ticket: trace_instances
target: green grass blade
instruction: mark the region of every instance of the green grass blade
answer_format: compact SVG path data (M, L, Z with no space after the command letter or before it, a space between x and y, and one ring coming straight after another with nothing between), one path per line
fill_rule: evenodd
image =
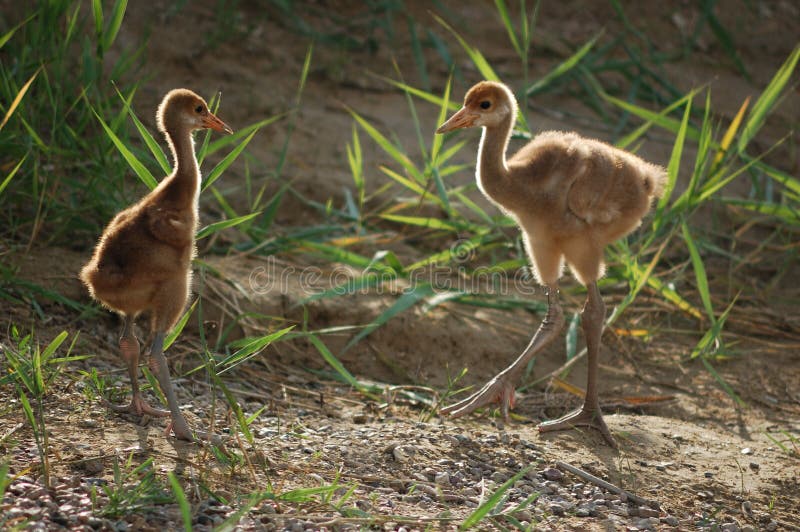
M684 191L672 204L671 211L673 215L684 213L689 207L697 203L698 191L698 187L708 167L708 162L710 158L711 146L713 141L712 134L712 124L710 118L711 107L710 94L709 90L706 96L706 102L701 130L701 134L697 144L694 167L687 185Z
M1 196L4 190L12 180L14 176L23 164L29 155L27 153L12 170L0 185L0 194Z
M524 51L517 38L513 23L511 19L511 16L504 0L495 0L495 5L504 25L511 43L518 56L523 57ZM523 16L524 25L526 23L527 19Z
M770 178L796 193L800 195L800 179L792 176L783 171L761 162L762 156L754 159L744 156L743 158L750 161L754 164L755 168L764 173Z
M92 0L92 8L93 18L95 26L95 33L98 38L102 35L103 32L104 18L102 6L102 0Z
M448 107L452 85L452 74L448 79L443 97L442 102L436 124L442 124L446 120L448 112ZM431 157L432 165L435 167L444 162L439 160L439 153L444 141L444 136L437 134L434 131L431 152Z
M738 396L733 389L715 369L707 358L703 357L701 361L705 367L727 394L741 407L745 407L746 403Z
M93 113L105 131L106 134L126 161L129 166L144 184L151 190L157 186L157 182L154 176L147 169L125 145L114 132L105 122L97 112L92 108Z
M238 142L249 134L266 126L284 117L289 113L281 113L279 114L259 121L245 127L229 135L224 135L209 143L205 153L206 156L212 155L221 149L231 144Z
M163 351L166 351L173 344L187 324L188 320L198 303L199 299L196 299L192 304L183 314L181 318L169 333L165 336L163 343Z
M15 111L21 102L33 82L36 78L41 70L40 66L18 92L8 109L0 125L0 131L1 131Z
M42 363L46 363L52 356L55 352L68 337L68 331L62 331L50 342L41 355Z
M500 81L500 79L480 51L468 44L464 38L440 17L437 15L433 14L434 19L452 34L458 41L483 77L487 80L496 81Z
M258 131L259 130L254 130L226 156L216 165L205 180L201 190L205 190L218 179L227 168L237 159L240 154L246 147Z
M440 107L444 105L447 107L447 111L455 111L459 109L460 105L456 102L446 102L444 98L416 88L399 81L397 81L387 77L380 76L378 77L398 88L419 98Z
M725 203L743 208L758 213L776 217L789 224L794 225L800 224L800 206L784 205L776 203L753 200L746 200L735 198L724 198L721 200Z
M646 284L656 291L658 293L667 301L673 304L679 309L698 319L702 319L702 314L699 309L690 303L676 292L674 288L664 283L658 278L650 276L651 277L647 277Z
M602 34L601 32L585 44L576 52L526 89L525 94L530 97L543 89L554 80L564 75L580 63L580 62L594 46Z
M248 340L241 348L220 362L220 366L225 368L217 374L220 375L232 369L238 365L248 360L259 353L271 344L275 342L294 328L294 325L269 334Z
M191 509L185 493L173 471L169 471L167 474L171 488L174 494L180 509L180 510L185 532L192 532L192 522Z
M0 465L0 501L3 498L7 489L10 485L12 481L8 474L10 469L10 464L7 460ZM5 437L2 439L0 439L0 444L5 444Z
M113 6L111 19L108 26L103 34L103 50L108 51L115 41L122 24L123 19L126 11L127 4L127 0L117 0Z
M425 298L435 294L435 289L430 283L423 283L415 286L407 291L392 305L371 322L347 343L342 352L344 353L364 338L399 314L409 309Z
M242 505L238 508L219 525L213 529L216 532L234 532L240 529L240 522L242 518L265 499L273 497L258 493L253 493L245 504Z
M657 122L653 120L646 119L644 123L633 131L619 139L615 144L618 147L624 149L640 138L645 133ZM692 92L675 101L655 115L659 120L663 120L676 109L683 105L695 93ZM615 100L622 103L622 101L609 96L606 98L610 101ZM631 105L627 102L624 103Z
M665 186L663 195L659 200L653 222L653 230L658 231L665 221L665 210L669 201L677 181L680 164L686 137L692 104L692 100L690 98L686 104L684 114L674 142L672 153L667 168L667 174L668 178Z
M0 51L4 46L13 36L20 28L26 24L32 19L38 15L38 12L35 12L24 20L9 30L4 34L0 38Z
M342 378L346 382L355 389L360 391L364 391L364 387L357 380L332 353L326 345L316 336L312 334L308 338L323 358Z
M448 264L454 261L460 261L464 259L458 256L476 249L480 249L486 239L486 235L478 235L468 239L459 241L458 245L435 253L412 264L407 266L406 270L412 272L423 267L434 264Z
M727 152L740 127L745 113L750 101L749 95L745 100L726 131L719 145L717 153L714 160L714 166L718 165L722 160Z
M665 116L662 111L658 113L617 98L601 92L601 95L605 100L638 117L654 124L672 133L677 135L681 127L681 122L673 118ZM691 140L696 141L700 138L700 132L696 129L690 126L686 130L686 137ZM691 100L697 92L694 90L679 100L680 103Z
M566 360L570 360L577 354L578 336L578 329L581 318L580 314L576 312L569 322L565 339L565 344Z
M333 262L340 262L363 270L374 266L372 259L356 253L345 250L337 246L306 240L297 240L298 250L306 247L319 252Z
M204 227L197 233L196 238L198 241L224 229L244 223L259 216L262 212L258 211L253 213L236 217L231 219L215 222Z
M38 426L36 422L36 417L34 414L27 395L23 390L19 390L18 394L23 407L23 411L31 427L34 434L35 439L39 440L40 434Z
M385 271L381 273L370 272L362 276L351 278L346 281L331 288L312 295L302 300L299 304L303 305L313 301L334 297L339 297L353 294L379 285L384 282L396 279L397 275Z
M389 177L395 181L418 195L422 197L426 195L426 189L416 182L408 179L402 176L393 170L384 166L380 166L380 170L384 172ZM436 202L441 200L437 197L432 197Z
M158 143L139 119L130 105L130 99L133 95L133 90L129 98L125 98L115 85L116 91L123 103L125 112L130 116L140 136L158 163L165 175L171 174L171 168L169 162L165 153Z
M361 127L378 145L383 151L398 163L419 183L424 183L425 179L409 158L371 124L357 113L349 108L347 109Z
M682 226L683 237L689 251L691 260L695 274L697 285L697 289L700 295L703 305L712 324L716 321L711 301L711 297L705 267L696 245L687 224L683 221Z
M750 142L756 135L763 125L766 118L774 107L781 93L790 80L800 57L800 45L798 45L780 68L763 92L752 108L738 141L738 149L739 153L744 152Z
M216 370L213 358L208 355L207 365L206 363L207 372L214 385L222 391L228 405L233 412L240 430L244 435L247 441L252 444L254 439L245 415L236 399L222 380Z
M384 219L407 225L411 225L434 229L456 232L461 229L452 223L439 218L396 215L392 214L383 214L379 216Z
M517 473L505 482L483 503L477 508L463 521L459 527L460 530L467 530L476 526L496 507L510 488L530 470L534 466L528 466Z
M620 242L615 243L611 248L615 253L615 259L624 265L634 280L633 286L620 304L614 308L610 316L607 321L609 325L613 323L635 299L639 292L647 283L667 243L673 238L671 233L658 249L646 268L642 269L634 260L630 255L629 249Z

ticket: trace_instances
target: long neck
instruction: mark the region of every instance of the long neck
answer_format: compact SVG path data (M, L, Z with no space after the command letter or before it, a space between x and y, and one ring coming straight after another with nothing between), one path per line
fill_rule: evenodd
M478 168L478 183L482 191L491 199L502 206L510 185L508 177L509 172L506 162L506 152L513 124L514 114L512 113L497 126L484 127L479 148L477 168Z
M166 136L172 153L174 164L174 170L169 179L168 185L177 201L184 205L197 205L198 198L200 175L194 147L194 141L190 130L183 128L173 130L167 130Z

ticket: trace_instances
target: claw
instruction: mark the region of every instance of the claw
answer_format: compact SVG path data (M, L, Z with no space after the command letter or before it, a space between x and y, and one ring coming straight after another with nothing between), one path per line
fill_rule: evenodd
M500 403L501 410L504 420L508 421L508 412L510 407L513 408L515 391L512 383L508 381L507 377L505 375L496 377L491 380L478 391L470 396L456 403L441 409L442 414L457 418L473 412L479 408L495 403Z
M131 403L127 405L116 405L107 400L103 399L105 405L116 412L134 414L139 416L148 415L154 417L169 417L170 411L159 409L153 407L143 398L137 394L132 396Z
M189 442L202 444L208 442L215 446L223 446L227 439L227 438L216 434L198 430L193 433L185 422L183 423L183 427L176 430L174 421L170 421L167 426L165 432L165 436L169 436L173 432L177 438Z
M599 409L588 409L584 407L555 420L545 421L538 425L538 429L540 433L571 429L580 426L590 427L599 431L610 446L616 449L618 446L603 418L602 414Z

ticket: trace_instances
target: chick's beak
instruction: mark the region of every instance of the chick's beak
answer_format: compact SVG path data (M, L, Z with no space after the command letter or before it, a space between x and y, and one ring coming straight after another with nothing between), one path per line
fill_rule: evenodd
M209 112L209 113L202 118L202 122L204 127L217 131L232 134L233 130L227 125L213 114Z
M479 115L469 110L465 107L463 107L451 117L435 131L440 134L460 128L466 128L474 126L476 121L479 117Z

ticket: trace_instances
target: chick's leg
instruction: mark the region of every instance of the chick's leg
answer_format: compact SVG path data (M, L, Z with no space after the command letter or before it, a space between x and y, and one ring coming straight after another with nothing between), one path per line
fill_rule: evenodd
M173 384L171 380L166 358L163 351L164 332L159 332L155 334L151 350L150 366L152 371L156 376L160 386L167 400L170 411L171 420L166 429L167 435L171 431L180 439L192 442L207 441L215 445L220 445L224 444L224 438L218 435L201 430L193 431L180 410Z
M123 330L119 342L121 356L126 363L131 382L132 394L131 404L127 405L115 405L106 401L107 406L114 411L132 413L140 416L145 414L156 417L164 417L169 415L168 411L155 408L149 405L146 400L142 397L138 383L138 364L140 356L140 348L138 340L133 332L134 318L127 316L123 316Z
M581 317L587 347L588 373L585 400L581 408L558 419L544 422L538 426L539 432L545 432L569 429L579 426L585 426L598 429L610 446L616 448L616 443L603 418L599 404L597 384L599 353L603 324L605 317L605 307L596 284L591 282L587 287L588 292L586 301Z
M168 433L170 428L180 440L194 441L194 436L185 418L180 410L174 388L170 377L169 370L166 359L163 353L164 332L157 332L154 336L151 352L150 364L151 370L155 375L164 394L167 400L171 421L167 429Z
M442 413L454 417L458 417L471 413L477 409L492 403L499 402L503 418L508 421L509 408L513 407L515 387L529 361L554 339L562 329L564 320L562 310L559 303L557 285L548 286L547 292L548 308L545 317L536 333L522 354L509 366L493 378L478 391L459 402L442 409Z

